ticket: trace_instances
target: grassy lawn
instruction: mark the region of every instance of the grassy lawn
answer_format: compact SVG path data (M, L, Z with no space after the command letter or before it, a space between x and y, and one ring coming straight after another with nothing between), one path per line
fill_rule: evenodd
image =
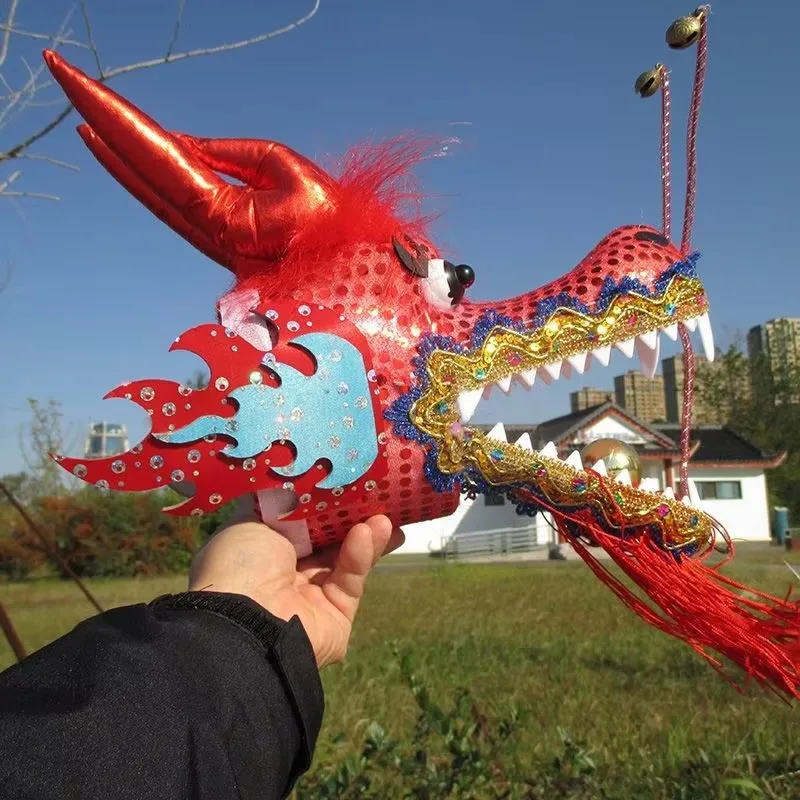
M545 774L564 753L559 727L588 752L596 768L587 782L561 785L558 791L518 795L526 797L683 798L752 797L800 798L800 719L796 711L754 687L742 697L687 647L646 626L631 614L579 562L526 565L441 565L381 570L372 577L347 661L324 672L328 712L314 764L329 765L360 749L368 722L376 720L399 741L409 743L419 710L390 649L390 640L411 656L415 671L441 705L449 706L458 687L469 687L478 707L490 719L504 716L515 706L525 719L517 737L507 740L504 756L529 775ZM0 599L5 603L27 648L33 650L64 633L92 610L73 586L55 580L0 586ZM786 559L800 571L800 554L753 546L741 548L729 575L782 596L792 577L781 561ZM162 593L184 589L183 578L91 581L91 587L106 606L149 600ZM389 776L383 793L351 796L401 797L402 775ZM5 642L0 642L0 666L9 666L13 657Z

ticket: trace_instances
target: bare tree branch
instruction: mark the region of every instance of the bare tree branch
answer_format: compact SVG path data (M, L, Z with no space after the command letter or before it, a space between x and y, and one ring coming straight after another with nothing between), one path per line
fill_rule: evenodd
M4 28L2 40L0 40L0 67L4 64L7 58L11 33L16 12L18 6L19 0L11 0L10 6L7 18L6 26Z
M233 42L175 53L172 50L178 38L185 6L185 0L179 0L178 12L171 42L164 56L106 70L101 70L98 80L106 82L118 76L187 59L219 54L253 46L289 32L309 21L318 12L322 0L314 0L312 8L302 17L287 25L249 38ZM27 136L17 144L4 151L0 151L0 163L18 158L35 143L45 137L63 122L70 114L73 109L72 105L67 105L49 122L35 132ZM54 35L53 42L63 43L63 39ZM96 50L90 41L89 47L96 54ZM11 23L7 21L5 28L12 27ZM15 7L19 0L12 0ZM11 32L6 30L4 35L8 36ZM68 34L62 32L62 37Z
M33 161L47 162L53 165L68 169L76 172L80 171L79 166L47 156L24 153L17 157L21 159Z
M165 58L169 59L177 42L179 35L185 9L185 0L178 0L178 11L171 39L166 52Z
M100 79L102 80L104 72L100 59L99 53L93 38L92 29L85 0L80 0L80 6L89 47L94 57Z
M33 32L10 26L6 23L0 23L0 32L8 33L25 38L29 38L44 41L52 41L54 35ZM71 46L83 49L90 49L86 43L74 39L66 38L61 38L61 43L65 45Z

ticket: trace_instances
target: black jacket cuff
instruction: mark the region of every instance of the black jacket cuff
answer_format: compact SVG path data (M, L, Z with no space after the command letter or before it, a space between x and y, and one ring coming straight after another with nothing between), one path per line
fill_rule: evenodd
M323 719L324 707L324 694L312 646L299 618L295 615L287 622L271 614L253 600L243 595L202 591L160 596L150 604L155 616L164 618L170 611L195 610L209 612L221 617L243 629L255 638L263 649L269 663L280 678L299 724L302 735L302 750L293 771L297 774L307 771L310 764Z

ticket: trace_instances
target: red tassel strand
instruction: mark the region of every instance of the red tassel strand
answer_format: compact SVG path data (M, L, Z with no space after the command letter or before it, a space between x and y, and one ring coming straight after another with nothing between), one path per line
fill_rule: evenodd
M591 537L647 596L656 607L646 602L617 578L591 554L586 544L570 532L565 524L559 521L557 526L571 545L597 576L627 605L646 622L668 634L686 642L730 682L737 686L736 681L724 672L724 664L712 655L711 651L724 656L784 699L800 699L800 603L780 599L750 588L720 574L717 568L708 567L699 559L675 556L663 550L646 535L626 540L605 533L599 526L589 525ZM757 599L736 593L745 592Z

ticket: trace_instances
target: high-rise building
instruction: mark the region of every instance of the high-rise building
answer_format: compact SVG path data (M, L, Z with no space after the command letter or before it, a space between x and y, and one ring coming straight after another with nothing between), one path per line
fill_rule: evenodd
M664 380L660 375L649 379L641 371L629 371L622 375L615 376L614 381L616 403L644 422L648 423L665 420L666 416L664 392Z
M798 374L800 367L800 318L777 318L754 327L748 332L747 344L753 372L751 379L753 390L757 392L762 388L768 388L763 379L764 375L757 370L761 364L766 364L772 374L773 384L768 389L774 393L774 403L779 404L784 402L795 403L800 402L800 395L797 390Z
M744 375L740 386L728 386L724 392L724 396L717 399L728 401L723 405L712 405L704 395L704 380L711 379L720 368L720 362L707 363L698 360L696 364L695 385L692 420L694 425L719 425L728 423L732 405L749 394L749 383ZM667 422L676 423L681 422L684 384L684 367L682 355L676 355L662 360L662 370L664 382L665 409Z
M752 360L759 357L766 357L774 371L777 367L785 365L798 366L800 362L800 318L777 318L749 329L747 340L748 354Z
M121 454L129 449L129 442L126 427L120 424L104 422L91 423L85 445L85 457L90 458L98 458Z
M590 387L582 387L582 388L570 394L570 404L572 413L603 404L608 400L613 398L613 393L607 389L602 389Z

